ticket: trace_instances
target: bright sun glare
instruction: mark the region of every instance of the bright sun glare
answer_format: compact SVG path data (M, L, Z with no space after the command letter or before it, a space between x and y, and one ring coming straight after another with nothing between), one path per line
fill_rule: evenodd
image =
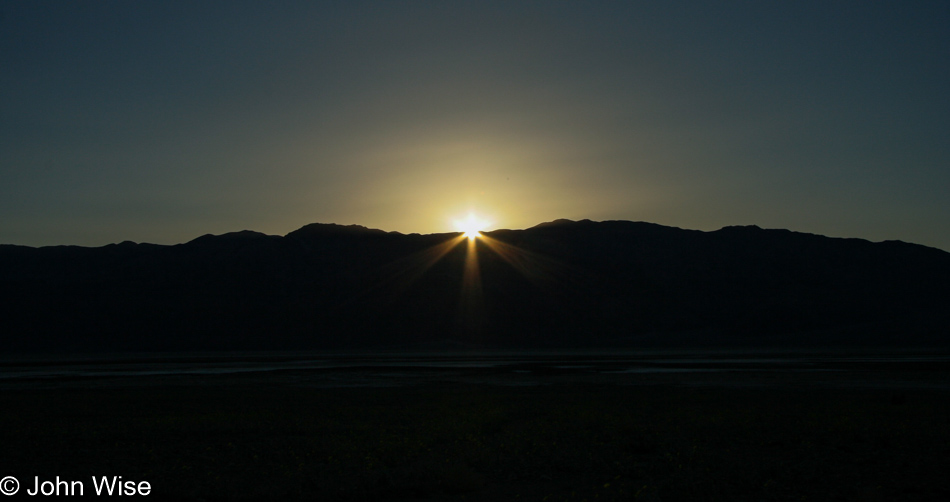
M457 220L454 222L457 230L464 232L465 238L474 239L480 235L480 231L488 225L488 222L479 218L473 214L469 214L467 218L462 220Z

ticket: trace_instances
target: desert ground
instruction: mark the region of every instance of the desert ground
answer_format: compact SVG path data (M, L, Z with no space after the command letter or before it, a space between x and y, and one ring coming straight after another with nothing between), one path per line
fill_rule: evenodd
M679 358L675 364L658 356L634 366L609 359L509 359L500 364L382 365L363 362L325 367L279 366L268 371L96 373L0 379L0 476L16 476L24 490L38 479L84 480L88 497L92 476L122 476L122 480L149 481L152 498L174 497L189 500L539 500L759 501L810 500L950 500L950 358L928 357L833 357L784 360L753 358Z

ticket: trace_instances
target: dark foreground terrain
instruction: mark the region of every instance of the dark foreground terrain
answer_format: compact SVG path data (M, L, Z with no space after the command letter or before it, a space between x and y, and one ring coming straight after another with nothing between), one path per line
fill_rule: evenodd
M834 360L775 372L755 365L703 372L704 364L660 372L593 371L590 365L515 364L499 367L414 370L374 369L295 370L207 375L169 375L7 380L0 388L0 476L16 475L25 491L35 479L83 480L90 497L90 476L119 475L125 480L149 480L152 499L173 497L189 500L780 500L950 500L950 373L947 360L884 362L868 359Z

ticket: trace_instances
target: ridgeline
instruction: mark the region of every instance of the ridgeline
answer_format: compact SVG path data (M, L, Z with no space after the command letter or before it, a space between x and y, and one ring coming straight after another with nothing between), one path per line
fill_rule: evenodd
M168 246L127 242L95 248L0 246L0 341L5 353L235 350L577 348L642 347L705 347L950 346L950 252L892 240L880 243L745 226L702 232L640 222L559 220L523 230L495 230L471 242L457 234L406 235L350 225L312 224L281 237L246 231L198 238L183 244Z

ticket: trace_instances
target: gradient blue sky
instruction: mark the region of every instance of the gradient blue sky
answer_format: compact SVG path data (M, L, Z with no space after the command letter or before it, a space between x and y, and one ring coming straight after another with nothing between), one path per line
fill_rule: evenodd
M453 231L453 221L474 212L497 228L523 228L558 218L639 220L706 231L740 223L870 240L897 239L950 249L950 1L922 1L402 2L12 1L0 1L0 243L101 245L124 240L178 244L202 234L251 229L280 235L312 222L355 224L407 233Z

